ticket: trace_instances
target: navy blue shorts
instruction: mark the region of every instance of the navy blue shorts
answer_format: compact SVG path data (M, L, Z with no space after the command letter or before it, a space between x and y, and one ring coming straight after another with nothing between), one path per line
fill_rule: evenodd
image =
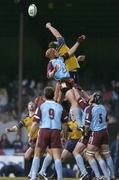
M67 150L71 153L72 153L76 145L79 140L80 139L75 139L71 140L68 140L68 141L65 148Z

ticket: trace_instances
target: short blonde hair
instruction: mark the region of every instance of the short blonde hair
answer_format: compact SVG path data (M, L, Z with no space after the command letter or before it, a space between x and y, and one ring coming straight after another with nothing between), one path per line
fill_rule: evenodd
M53 48L50 48L46 51L45 56L46 57L50 59L53 57L54 57L54 52L57 51Z

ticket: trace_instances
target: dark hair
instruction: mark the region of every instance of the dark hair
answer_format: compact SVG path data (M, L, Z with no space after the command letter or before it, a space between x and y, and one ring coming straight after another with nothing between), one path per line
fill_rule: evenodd
M103 101L103 96L101 91L98 91L94 93L93 98L93 102L97 104L101 104Z
M54 97L54 91L53 87L47 86L44 90L44 94L46 98L47 99L52 100Z

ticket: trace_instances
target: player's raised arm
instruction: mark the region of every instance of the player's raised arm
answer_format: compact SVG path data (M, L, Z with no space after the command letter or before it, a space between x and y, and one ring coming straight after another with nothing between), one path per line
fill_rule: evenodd
M10 128L6 128L5 130L5 133L13 132L17 132L19 130L17 126L16 125Z
M85 35L82 35L78 37L77 40L77 41L68 52L69 57L70 56L75 53L75 52L79 46L81 42L85 40L86 36L85 38Z
M46 23L46 28L49 29L49 30L54 36L57 40L62 37L62 36L57 29L52 26L50 22Z
M23 121L21 120L18 124L13 126L14 127L8 128L5 129L5 133L14 132L16 132L20 130L24 125Z

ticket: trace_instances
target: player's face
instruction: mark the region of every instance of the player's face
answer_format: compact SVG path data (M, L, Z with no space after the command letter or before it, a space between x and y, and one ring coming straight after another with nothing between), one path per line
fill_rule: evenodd
M47 50L46 53L46 57L48 57L50 59L54 59L59 56L58 52L53 48L51 48Z
M28 103L28 110L31 111L35 110L35 105L32 101Z
M50 55L53 59L54 58L58 57L58 52L54 49L52 49L50 53Z

